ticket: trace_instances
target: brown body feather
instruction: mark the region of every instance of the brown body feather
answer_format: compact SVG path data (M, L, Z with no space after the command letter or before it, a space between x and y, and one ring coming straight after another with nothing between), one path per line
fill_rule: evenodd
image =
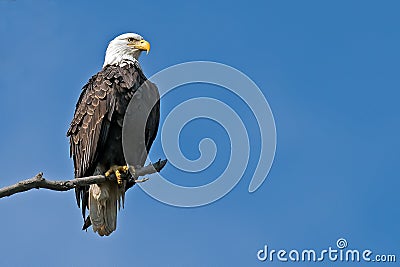
M67 134L70 138L70 154L74 161L75 177L83 177L102 173L113 165L126 165L122 147L122 129L124 116L129 102L140 86L147 80L137 62L130 61L120 65L107 65L100 72L93 76L83 88L77 104L74 116ZM151 112L146 125L145 142L147 151L149 150L155 138L158 129L159 119L159 102L156 103ZM82 208L82 214L85 220L85 212L89 205L89 186L81 187L75 189L77 204ZM158 93L156 86L150 82L146 82L146 90L154 90ZM108 236L109 231L105 232Z

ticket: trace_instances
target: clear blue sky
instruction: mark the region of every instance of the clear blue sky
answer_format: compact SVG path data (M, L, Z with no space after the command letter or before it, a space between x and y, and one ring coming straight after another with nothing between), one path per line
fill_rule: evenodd
M120 212L117 231L107 238L81 231L82 219L72 192L31 191L0 200L1 221L0 266L7 266L261 266L287 266L289 263L259 262L255 254L266 244L272 249L322 249L333 246L338 238L345 237L351 248L370 249L377 253L395 253L400 261L399 202L400 100L400 32L399 3L395 1L244 1L160 2L140 1L32 1L0 1L0 85L1 89L0 186L4 186L32 176L42 170L48 179L68 179L74 177L66 134L80 90L86 81L101 68L107 42L120 33L133 31L141 34L153 44L150 54L140 58L147 77L173 64L196 60L210 60L230 65L244 72L257 83L268 100L275 117L278 141L275 161L267 179L257 192L249 194L247 189L256 164L250 164L238 186L225 197L211 205L190 209L172 207L156 201L137 188L128 191L125 209ZM198 156L197 141L205 137L213 137L221 148L229 147L226 134L220 126L205 119L187 125L182 134L182 150L190 159ZM213 96L228 102L232 100L231 106L248 112L242 104L213 86L185 86L162 100L162 115L181 102L194 96ZM177 183L188 185L205 184L218 175L226 164L227 150L220 149L215 165L201 175L179 172L167 165L165 173L171 173ZM292 266L348 266L343 263L296 263ZM157 159L163 155L158 137L150 158ZM257 160L257 142L251 156L252 162ZM250 120L248 128L252 133L254 121ZM376 266L392 266L396 264L376 264Z

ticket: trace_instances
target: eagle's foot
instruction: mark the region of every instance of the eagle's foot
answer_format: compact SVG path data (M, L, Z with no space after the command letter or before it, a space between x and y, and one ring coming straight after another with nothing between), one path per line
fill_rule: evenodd
M117 179L117 181L118 185L122 185L123 180L121 176L121 172L126 173L128 170L128 166L124 166L112 165L109 170L105 173L105 176L108 177L113 173L114 173Z

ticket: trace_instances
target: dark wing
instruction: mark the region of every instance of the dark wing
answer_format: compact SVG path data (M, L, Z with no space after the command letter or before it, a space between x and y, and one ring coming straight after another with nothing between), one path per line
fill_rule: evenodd
M112 83L110 77L115 75L115 70L109 69L104 69L91 78L87 84L83 87L82 92L77 103L74 116L67 134L70 138L70 156L73 157L75 173L75 177L82 177L92 175L96 167L95 161L97 157L98 152L104 144L107 136L109 127L115 104L115 100L113 93ZM84 187L79 187L75 189L78 206L80 206L80 201L85 199L84 195L86 191ZM85 209L87 203L82 203L82 209Z
M147 152L148 153L156 137L159 125L160 115L160 98L159 94L158 89L154 83L148 82L148 93L155 95L152 97L158 99L158 100L152 109L149 115L149 117L146 124L145 135L146 148Z
M106 142L111 121L114 113L124 114L130 99L136 90L146 79L138 65L128 64L122 67L118 66L107 66L91 78L88 83L84 86L76 107L74 116L67 134L70 138L70 154L73 158L75 171L75 177L83 177L93 175L97 164L97 158L103 149ZM85 208L87 207L88 191L88 186L75 188L77 203L79 207L82 199L82 213L85 218Z
M129 107L124 118L123 130L124 156L127 164L137 167L138 166L143 166L145 162L150 149L155 138L158 130L160 115L160 97L156 85L147 80L147 81L138 88L130 101ZM130 180L125 188L128 189L136 183Z

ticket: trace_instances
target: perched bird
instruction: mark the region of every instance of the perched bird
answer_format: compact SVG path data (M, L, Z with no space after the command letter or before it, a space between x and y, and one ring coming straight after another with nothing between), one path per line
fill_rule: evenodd
M100 236L109 235L116 229L117 211L120 207L121 199L123 204L125 191L134 184L123 179L124 174L129 175L128 168L124 155L122 143L122 129L127 108L130 101L146 101L146 94L159 94L156 86L147 80L139 64L138 59L142 51L149 52L150 44L139 35L134 33L126 33L117 37L110 42L107 48L103 68L96 75L92 76L88 82L83 88L75 109L74 116L67 134L70 140L70 155L73 159L76 178L102 174L108 176L114 173L118 181L107 181L101 184L95 184L88 186L82 186L75 189L77 204L81 207L84 220L83 230L91 226ZM160 111L159 100L153 107L147 120L145 132L144 148L146 153L138 153L146 156L138 160L138 165L143 165L149 150L156 136L158 129ZM89 211L89 215L85 220L87 208Z

